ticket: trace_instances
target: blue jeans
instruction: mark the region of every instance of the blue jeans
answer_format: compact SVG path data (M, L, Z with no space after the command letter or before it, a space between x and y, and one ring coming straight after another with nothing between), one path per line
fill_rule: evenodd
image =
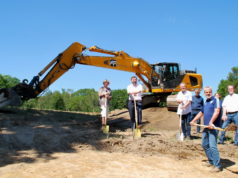
M220 163L220 159L219 152L217 148L217 134L216 130L212 129L213 130L205 128L203 131L202 136L202 146L205 152L207 157L210 164L215 166L215 167L219 168L221 167Z
M236 129L235 136L235 144L238 144L238 111L237 113L231 114L227 114L227 120L223 122L222 127L224 129L230 124L233 122L234 122L237 127ZM222 143L224 143L225 135L225 131L222 131L221 134L219 142Z
M191 119L191 113L187 113L189 114L182 115L182 131L184 135L184 137L190 137L191 135L191 127L190 123Z
M130 116L131 121L132 123L132 127L136 126L135 125L135 114L134 101L129 100L128 104L128 108ZM136 101L137 117L138 125L142 124L142 101Z

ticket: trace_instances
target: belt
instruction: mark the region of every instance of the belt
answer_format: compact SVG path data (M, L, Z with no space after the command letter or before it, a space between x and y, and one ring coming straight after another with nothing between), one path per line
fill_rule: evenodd
M238 112L238 111L234 111L236 112L227 112L227 114L234 114Z
M137 102L142 102L142 100L135 100ZM134 103L134 100L130 100L129 101Z

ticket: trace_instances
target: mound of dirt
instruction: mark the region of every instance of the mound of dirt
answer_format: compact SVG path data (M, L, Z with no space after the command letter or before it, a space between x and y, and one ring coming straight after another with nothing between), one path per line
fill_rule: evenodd
M0 126L1 130L0 139L0 177L91 177L95 176L100 177L173 177L236 177L238 173L238 167L236 164L238 160L238 155L237 148L228 142L224 145L219 145L220 152L224 169L223 173L215 174L210 173L208 168L202 167L202 163L206 158L200 144L201 140L201 134L195 134L193 130L194 140L179 142L176 138L179 121L178 116L173 112L168 112L166 108L148 108L143 111L143 118L144 126L142 129L142 138L138 139L133 139L132 132L130 126L129 115L127 110L117 110L110 113L109 118L110 131L109 135L104 135L100 129L99 115L94 113L86 113L49 111L27 110L9 109L4 111L0 111ZM234 132L230 132L229 135L233 136Z

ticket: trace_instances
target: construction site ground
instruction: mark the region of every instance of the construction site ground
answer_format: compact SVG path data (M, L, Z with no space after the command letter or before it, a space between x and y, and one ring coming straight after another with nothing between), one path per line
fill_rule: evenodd
M129 115L127 109L112 111L109 116L110 133L108 137L100 131L99 114L52 111L8 109L4 109L0 111L0 178L16 178L47 177L68 178L89 177L108 178L106 177L140 178L177 177L226 177L232 178L238 177L238 148L231 143L231 139L226 141L226 145L218 145L220 153L223 171L218 173L211 173L209 168L203 166L203 162L207 160L201 145L201 133L195 134L195 128L192 129L193 140L178 141L176 135L179 131L178 127L179 123L179 119L175 112L168 112L166 108L152 107L143 110L143 116L144 126L142 129L142 137L137 139L133 139L130 127ZM234 132L228 132L229 139L234 136Z

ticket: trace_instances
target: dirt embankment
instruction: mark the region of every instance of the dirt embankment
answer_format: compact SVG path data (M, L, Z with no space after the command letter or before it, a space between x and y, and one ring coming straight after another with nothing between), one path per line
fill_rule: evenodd
M21 110L6 110L0 112L0 126L1 130L0 139L0 177L91 177L95 176L100 177L181 177L237 177L238 171L238 148L228 143L225 145L219 145L222 160L221 161L224 168L223 172L216 174L210 173L208 168L202 166L202 163L206 158L200 144L202 135L193 133L194 139L190 141L178 142L176 138L176 133L178 133L178 118L176 113L169 112L164 108L148 108L143 111L143 120L145 124L142 130L142 138L133 140L132 133L130 127L129 115L127 110L118 110L110 113L110 133L108 139L100 130L99 116L91 114L31 110L27 111Z

